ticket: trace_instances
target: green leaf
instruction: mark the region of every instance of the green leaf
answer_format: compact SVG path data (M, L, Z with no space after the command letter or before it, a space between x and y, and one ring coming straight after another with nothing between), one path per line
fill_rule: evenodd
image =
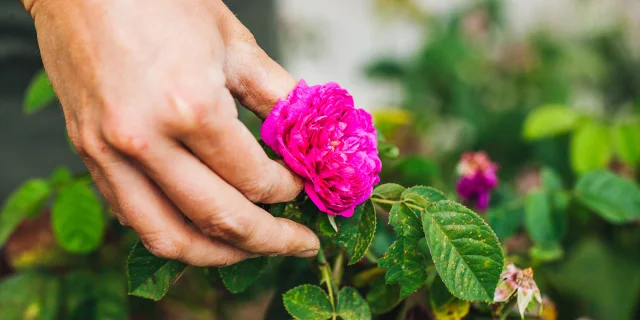
M24 104L24 109L25 113L32 114L47 106L56 99L56 96L44 70L44 69L36 74L29 85L26 92Z
M287 203L277 203L275 204L271 204L270 207L270 213L275 217L283 217L283 215L284 215Z
M563 185L562 180L558 174L552 169L548 167L544 167L541 171L541 177L543 188L549 192L557 192L563 190Z
M307 320L325 320L331 317L333 313L333 309L328 296L320 287L313 285L301 285L286 292L283 296L284 305L289 314L296 319Z
M578 200L606 220L612 223L623 223L639 219L640 217L640 189L637 184L631 181L620 177L608 171L602 170L597 170L588 173L581 177L578 181L574 192Z
M447 197L440 191L436 189L431 187L421 186L415 186L410 188L409 188L402 192L401 199L406 200L408 194L416 194L425 199L429 202L435 202L443 200L447 200Z
M614 126L612 133L616 154L624 163L634 168L640 161L640 124L636 123L625 123Z
M373 314L383 314L388 312L401 303L400 294L401 288L398 284L388 285L386 284L383 277L379 277L372 283L372 287L366 296L366 300L369 304L370 309Z
M318 217L318 227L319 231L328 236L332 236L336 234L337 232L332 223L330 220L330 216L327 214L323 214ZM335 219L334 222L335 224Z
M403 186L396 184L392 183L383 184L378 186L374 189L371 197L380 199L389 200L400 200L402 194L405 189Z
M339 226L339 230L337 240L340 245L345 247L350 256L349 265L357 263L365 254L373 240L376 228L376 215L374 207L370 199L355 208L353 216L349 218L337 217L336 221Z
M239 293L243 291L256 281L261 275L268 264L268 257L257 257L259 258L248 259L226 267L220 268L219 271L222 281L227 288L232 293Z
M56 239L63 248L69 252L81 254L90 252L94 250L101 244L105 227L105 221L102 212L102 207L100 201L96 195L88 185L77 182L63 186L53 204L51 217L54 234Z
M441 307L452 301L455 297L451 293L442 280L437 274L432 284L429 292L430 294L430 301L432 306L436 309Z
M441 201L431 204L422 214L423 227L435 266L443 281L452 294L461 299L472 301L491 301L502 270L504 259L501 247L497 237L485 221L476 214L460 204L449 201Z
M538 263L543 262L549 262L558 260L562 258L564 254L563 248L558 243L554 243L549 245L536 244L529 250L529 254L533 260Z
M571 161L571 165L574 171L581 174L593 169L605 168L611 159L612 155L609 132L604 126L591 122L583 125L579 127L572 137L570 147Z
M178 261L163 259L156 257L147 250L141 242L137 242L134 246L128 258L127 267L127 273L129 285L129 294L158 301L165 295L170 286L178 280L186 268L186 265Z
M386 142L380 141L378 143L378 149L380 156L385 157L391 159L396 159L399 155L399 149L394 145Z
M559 135L571 131L577 124L581 116L574 110L561 105L546 105L537 108L530 112L525 121L523 136L529 140L534 140Z
M368 303L364 300L356 289L349 287L345 287L340 290L338 297L336 314L344 320L358 320L371 319L371 314Z
M389 223L395 228L397 235L397 239L378 262L379 267L387 270L385 277L387 283L392 284L396 283L400 285L401 289L400 297L403 298L414 292L423 285L427 278L426 273L422 265L423 256L417 252L417 246L418 240L424 236L419 218L416 212L404 202L395 203L390 212Z
M509 203L503 206L490 208L487 212L487 218L488 222L500 240L504 240L516 233L523 225L524 215L524 209L521 204L513 205Z
M56 319L57 317L60 294L60 285L58 280L52 277L46 275L33 272L27 272L23 273L18 273L0 280L0 315L3 320L41 320Z
M71 181L73 177L71 172L68 168L64 167L57 167L53 172L51 175L50 179L50 183L54 186L56 187L60 187L65 184Z
M553 212L547 193L543 190L535 190L528 195L525 202L525 226L529 235L535 243L546 245L550 245L558 241L559 236L556 232L557 228L554 221Z
M434 308L433 313L435 319L440 320L457 320L462 319L469 313L470 307L470 302L454 298L448 303L437 308Z
M4 245L7 240L23 219L35 217L41 210L52 191L50 186L47 181L39 179L35 179L27 181L11 194L0 211L0 248Z

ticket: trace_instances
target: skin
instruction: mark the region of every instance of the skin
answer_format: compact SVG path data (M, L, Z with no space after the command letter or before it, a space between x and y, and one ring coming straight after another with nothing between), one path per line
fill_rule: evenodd
M234 97L263 119L279 98L285 96L298 82L259 47L251 34L220 0L25 0L23 3L34 19L44 67L63 108L69 137L122 224L135 230L148 250L159 257L178 260L197 266L222 266L260 255L292 255L309 258L317 253L319 241L312 231L292 221L273 217L252 203L276 203L291 200L299 194L303 186L302 180L283 165L269 159L246 127L238 120Z

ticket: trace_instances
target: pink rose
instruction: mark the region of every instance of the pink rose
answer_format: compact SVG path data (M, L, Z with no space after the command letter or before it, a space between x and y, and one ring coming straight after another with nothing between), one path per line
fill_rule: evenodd
M352 216L356 206L368 199L374 187L379 181L381 162L378 156L376 131L373 126L371 115L362 109L356 109L351 94L334 82L309 87L302 79L285 100L281 99L274 107L261 128L261 136L264 142L276 152L294 172L306 179L305 184L306 193L322 212L347 217Z

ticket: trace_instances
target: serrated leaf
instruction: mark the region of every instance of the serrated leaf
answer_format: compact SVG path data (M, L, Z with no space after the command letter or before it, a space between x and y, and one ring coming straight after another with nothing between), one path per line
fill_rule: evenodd
M343 287L338 294L336 314L344 320L362 320L371 319L371 314L368 303L364 300L356 289L349 287Z
M429 202L435 202L445 200L448 198L440 191L434 188L425 186L416 186L409 188L402 192L401 199L405 200L408 194L414 194L418 195L423 198Z
M47 106L56 99L55 95L44 69L38 72L31 81L28 87L25 95L24 108L25 113L31 114Z
M602 170L596 170L586 174L579 179L575 188L575 194L578 200L606 220L612 223L623 223L640 219L640 189L636 183L618 176L608 171Z
M568 132L574 128L581 116L574 110L561 105L545 105L537 108L530 112L525 121L523 134L526 139L532 140L555 136Z
M559 240L559 234L556 232L558 228L555 224L555 220L553 216L553 211L551 203L547 193L543 190L534 190L526 197L525 204L525 226L529 235L534 242L544 245L551 245Z
M472 301L491 301L502 270L504 259L501 247L497 237L488 225L476 214L460 204L449 201L442 201L431 204L422 214L422 223L426 237L436 269L447 287L453 295L461 299Z
M619 124L614 127L612 131L612 135L617 156L625 163L630 166L635 167L640 161L640 124L636 123L629 123Z
M261 275L268 264L268 257L257 257L259 258L248 259L230 266L224 267L219 269L220 276L224 284L231 293L239 293L243 291L256 281Z
M129 294L132 295L158 301L165 295L171 285L176 282L185 270L186 265L178 261L169 260L156 257L147 250L141 242L137 242L132 249L127 262L127 273L129 285Z
M378 186L374 189L371 197L376 198L388 200L400 200L402 192L407 188L400 185L392 183L383 184Z
M42 274L33 272L26 272L24 273L18 273L0 280L0 305L1 319L6 320L52 320L57 318L57 314L60 296L60 286L59 282L56 278Z
M369 304L371 312L374 314L383 314L388 312L400 304L401 300L400 295L401 288L398 284L387 285L385 282L384 277L380 277L373 282L371 290L366 294L366 300Z
M574 171L581 174L590 170L603 168L607 166L612 156L612 151L610 141L609 130L605 127L599 124L591 122L592 123L586 123L579 127L573 135L571 139L570 149L571 165Z
M333 313L333 309L328 296L320 287L313 285L301 285L286 292L283 296L284 305L289 314L296 319L307 320L325 320L331 317Z
M376 228L376 215L372 200L368 200L355 208L353 216L349 218L337 217L336 221L339 226L339 231L337 240L340 245L345 247L350 256L349 265L357 263L365 254L372 242Z
M404 298L422 286L427 279L425 270L422 266L423 256L417 252L417 246L418 240L424 236L419 218L417 213L405 203L401 202L394 204L390 212L390 218L389 222L395 229L397 234L397 238L378 263L379 267L387 270L385 277L387 283L392 284L396 283L400 285L401 289L400 297Z
M36 179L27 181L12 193L6 201L0 212L0 247L2 247L11 234L23 219L35 217L41 210L52 191L50 186L47 181L39 179Z
M55 238L62 247L69 252L81 254L90 252L94 250L101 244L105 227L105 221L102 212L102 207L100 201L96 195L87 184L76 182L65 186L61 189L53 204L51 220Z

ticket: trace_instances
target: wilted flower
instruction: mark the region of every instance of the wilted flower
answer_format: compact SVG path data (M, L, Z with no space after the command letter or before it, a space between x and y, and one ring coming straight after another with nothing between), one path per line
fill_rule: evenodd
M302 79L285 100L281 99L274 107L261 128L261 136L264 142L283 158L286 164L296 173L306 179L305 190L310 199L325 213L349 217L353 214L355 207L365 201L371 195L374 185L380 181L381 162L378 156L376 131L373 125L371 115L364 110L355 108L352 96L337 84L331 83L309 87Z
M487 155L483 152L468 152L463 154L457 168L457 172L460 176L456 186L457 193L463 201L473 204L478 210L482 211L486 210L489 204L491 191L498 185L498 179L496 175L497 169L497 165L491 161Z
M518 268L513 264L511 263L507 265L506 270L502 273L501 278L494 295L494 302L503 302L507 300L515 293L517 294L517 301L518 309L522 317L534 298L538 303L540 307L539 315L542 311L542 298L539 290L533 278L533 271L530 267L524 270Z

